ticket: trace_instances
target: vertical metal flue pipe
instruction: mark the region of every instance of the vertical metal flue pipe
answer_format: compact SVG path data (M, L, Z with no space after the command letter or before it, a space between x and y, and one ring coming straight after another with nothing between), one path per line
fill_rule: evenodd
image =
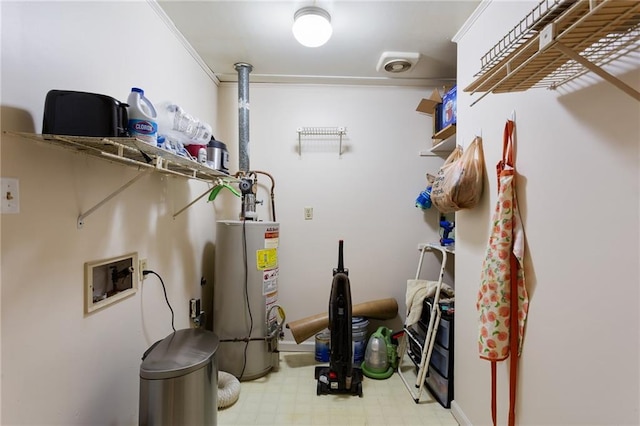
M239 123L239 171L244 172L249 172L250 168L249 153L249 111L250 107L249 98L249 74L252 70L252 65L245 63L237 63L233 65L238 74L238 101Z

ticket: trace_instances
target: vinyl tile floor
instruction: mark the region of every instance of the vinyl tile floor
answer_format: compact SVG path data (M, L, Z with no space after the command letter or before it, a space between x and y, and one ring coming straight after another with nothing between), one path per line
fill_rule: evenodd
M424 425L457 426L458 424L448 409L443 408L425 388L418 403L415 402L397 372L384 381L363 377L363 397L347 395L317 395L316 390L315 367L322 364L315 361L313 352L281 352L279 365L275 370L260 378L250 381L241 382L239 399L232 406L217 411L217 424L222 426L233 425L410 425ZM402 371L411 386L415 380L415 369L410 361L404 361Z

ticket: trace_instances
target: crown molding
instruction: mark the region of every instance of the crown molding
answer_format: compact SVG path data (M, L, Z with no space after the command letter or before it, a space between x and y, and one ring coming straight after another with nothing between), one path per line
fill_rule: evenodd
M482 14L488 6L493 0L483 0L474 11L454 36L453 35L452 42L458 43L466 34L476 21Z

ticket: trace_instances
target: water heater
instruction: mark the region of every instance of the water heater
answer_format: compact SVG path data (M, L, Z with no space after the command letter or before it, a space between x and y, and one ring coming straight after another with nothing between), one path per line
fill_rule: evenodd
M217 221L216 228L215 269L214 274L214 331L221 341L216 355L219 370L231 373L241 380L252 380L266 375L277 361L278 326L277 321L278 273L279 223L238 220Z

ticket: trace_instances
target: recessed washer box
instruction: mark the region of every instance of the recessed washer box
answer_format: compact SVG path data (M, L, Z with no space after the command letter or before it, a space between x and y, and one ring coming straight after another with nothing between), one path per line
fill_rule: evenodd
M136 293L138 288L138 275L136 269L138 266L138 253L131 253L122 256L99 260L86 262L84 266L85 274L85 314L88 314L112 304Z

